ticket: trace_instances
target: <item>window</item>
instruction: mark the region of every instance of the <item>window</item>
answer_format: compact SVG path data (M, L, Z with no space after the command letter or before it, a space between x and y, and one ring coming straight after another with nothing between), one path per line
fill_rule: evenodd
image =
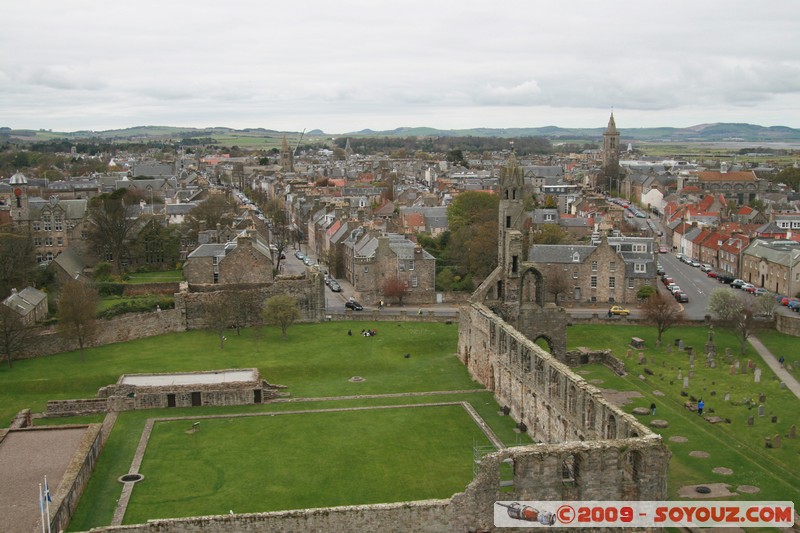
M415 288L418 286L418 280L416 275L413 275L411 279L411 285L414 289Z
M635 252L646 252L648 247L644 244L633 244L632 247L632 251Z
M609 277L609 288L614 289L615 287L615 277L611 276L613 277Z
M49 246L47 247L53 246L53 239L50 237L46 237L45 240L45 246Z
M47 252L46 256L45 257L46 261L49 262L53 260L54 258L54 256L52 252Z
M616 263L615 261L611 261L609 264L609 269L611 272L615 272L616 270Z
M573 272L573 276L572 274L573 279L578 279L579 274L577 270L576 270L574 271Z
M63 247L63 237L58 237L57 240L57 246L59 247Z
M572 258L572 262L580 262L580 256L578 252L574 252Z
M50 215L43 215L42 220L43 218L43 223L44 231L51 231L52 227L51 219Z
M591 280L590 284L591 288L597 288L597 276L591 276Z
M408 270L413 271L415 268L414 260L413 259L408 261Z
M84 230L82 230L81 233L81 239L84 240L88 239L88 232Z
M596 272L598 269L598 262L596 261L592 261L591 264L591 270L592 272Z
M635 263L634 266L634 272L637 273L645 273L646 271L646 264L644 263Z
M55 215L54 219L55 225L55 230L58 231L62 231L63 229L63 220L61 215Z
M41 225L39 221L35 221L34 223L33 221L33 230L36 231L40 231L41 227Z
M631 278L629 278L628 281L628 289L633 289L634 287L634 280Z
M33 239L33 243L35 247L39 247L42 245L42 241L41 238L37 237L34 237Z

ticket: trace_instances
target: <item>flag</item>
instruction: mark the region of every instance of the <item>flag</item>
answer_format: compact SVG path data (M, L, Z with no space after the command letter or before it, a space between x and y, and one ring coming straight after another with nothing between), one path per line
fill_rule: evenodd
M45 498L48 503L51 503L52 501L51 495L49 489L46 476L44 478L45 483L44 488L45 494Z

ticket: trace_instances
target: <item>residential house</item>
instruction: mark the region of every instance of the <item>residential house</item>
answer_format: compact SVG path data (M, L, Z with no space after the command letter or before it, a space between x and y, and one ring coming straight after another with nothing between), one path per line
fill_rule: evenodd
M23 324L29 326L44 321L48 316L48 301L46 293L31 287L27 287L19 292L13 288L11 294L2 303L16 312L20 317Z
M222 243L202 244L189 254L183 268L184 277L191 284L222 284L265 283L273 281L273 269L275 264L271 252L265 239L254 231L244 231L231 241Z
M800 295L800 243L794 241L780 240L771 241L759 239L755 239L742 252L740 278L749 283L762 287L779 294L794 296Z

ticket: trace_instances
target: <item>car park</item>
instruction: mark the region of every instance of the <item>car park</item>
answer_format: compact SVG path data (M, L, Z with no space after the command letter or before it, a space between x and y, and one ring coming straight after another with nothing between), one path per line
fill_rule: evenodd
M620 306L612 306L609 311L610 313L614 315L625 316L630 315L630 311L627 309Z
M355 301L349 301L345 303L345 307L354 311L361 311L363 310L363 306L357 302Z

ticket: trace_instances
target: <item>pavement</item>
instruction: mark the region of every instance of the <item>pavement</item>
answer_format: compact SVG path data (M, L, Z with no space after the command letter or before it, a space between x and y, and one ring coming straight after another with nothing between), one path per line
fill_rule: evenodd
M755 337L752 336L748 338L749 343L756 349L762 359L775 373L782 382L786 383L787 388L792 391L794 395L800 399L800 384L795 377L790 374L779 362L777 357L773 354Z

